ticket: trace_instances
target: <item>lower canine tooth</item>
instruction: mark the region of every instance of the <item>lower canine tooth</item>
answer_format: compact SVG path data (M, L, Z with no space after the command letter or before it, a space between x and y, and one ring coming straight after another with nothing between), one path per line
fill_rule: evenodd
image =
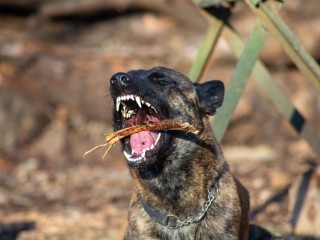
M160 138L161 134L159 133L156 140L154 144L155 146L157 144Z
M144 149L142 154L141 155L142 158L144 158L146 153L147 149Z
M125 151L123 151L124 154L127 159L130 160L132 155L129 154Z

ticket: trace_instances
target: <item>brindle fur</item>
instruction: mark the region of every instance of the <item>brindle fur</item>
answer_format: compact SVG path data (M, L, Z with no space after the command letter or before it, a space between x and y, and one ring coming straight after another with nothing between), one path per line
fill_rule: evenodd
M154 165L144 165L136 167L129 167L136 189L131 201L129 213L129 224L124 239L142 239L146 240L157 239L166 240L177 239L186 240L190 239L205 240L223 239L234 240L239 239L244 240L248 239L249 223L248 217L249 207L249 199L248 192L231 173L209 124L208 115L213 115L215 111L222 103L224 90L221 82L213 81L202 84L192 84L187 77L175 71L160 66L149 70L140 70L127 72L128 76L133 79L130 91L152 100L152 104L165 116L172 119L180 119L194 125L200 131L199 135L178 131L168 131L168 136L170 140L170 144L165 145L158 154L158 158ZM202 221L176 229L170 229L152 220L143 208L139 200L141 196L154 208L164 213L176 215L181 219L185 219L193 213L197 212L207 199L207 191L218 179L220 187L218 195ZM118 124L115 118L114 126L115 130L119 130ZM115 97L115 90L111 88L111 95ZM158 79L162 79L161 85Z

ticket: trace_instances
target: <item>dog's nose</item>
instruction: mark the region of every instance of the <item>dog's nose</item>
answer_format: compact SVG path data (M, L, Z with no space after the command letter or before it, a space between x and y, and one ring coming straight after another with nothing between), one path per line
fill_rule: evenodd
M123 89L123 88L127 87L128 83L129 85L130 81L132 81L130 77L125 73L120 72L113 75L110 80L110 84L115 87L119 89Z

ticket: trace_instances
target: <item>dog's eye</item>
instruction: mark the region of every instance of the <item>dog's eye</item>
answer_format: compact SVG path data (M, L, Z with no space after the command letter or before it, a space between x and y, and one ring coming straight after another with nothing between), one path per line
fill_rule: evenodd
M170 81L166 80L168 79L162 78L154 78L154 81L162 85L166 85L170 84Z
M176 85L175 81L174 81L169 77L163 74L158 72L155 72L149 75L149 79L152 81L156 84L162 86L172 86Z
M154 76L153 81L156 83L162 86L175 85L175 82L170 79L171 78L161 77L155 77Z
M150 79L154 82L161 85L167 85L171 83L172 81L162 74L158 72L156 72L152 73L149 77L149 79Z

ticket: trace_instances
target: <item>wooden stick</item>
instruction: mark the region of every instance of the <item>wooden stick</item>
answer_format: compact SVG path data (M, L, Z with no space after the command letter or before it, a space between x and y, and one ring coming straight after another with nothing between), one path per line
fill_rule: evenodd
M159 122L146 124L147 125L139 125L131 127L125 128L116 132L108 134L105 139L109 144L113 144L119 140L125 137L142 131L163 130L179 130L193 133L198 134L198 132L194 126L180 120L164 120Z
M84 153L84 157L88 154L96 150L106 146L110 145L105 152L103 156L104 159L106 155L107 155L112 146L118 141L123 138L142 131L166 130L177 130L189 132L196 134L200 133L199 132L194 126L186 122L179 120L171 119L173 120L165 120L158 122L153 123L149 123L145 125L139 125L126 128L120 130L116 132L108 134L105 139L106 143L96 146L93 148Z

